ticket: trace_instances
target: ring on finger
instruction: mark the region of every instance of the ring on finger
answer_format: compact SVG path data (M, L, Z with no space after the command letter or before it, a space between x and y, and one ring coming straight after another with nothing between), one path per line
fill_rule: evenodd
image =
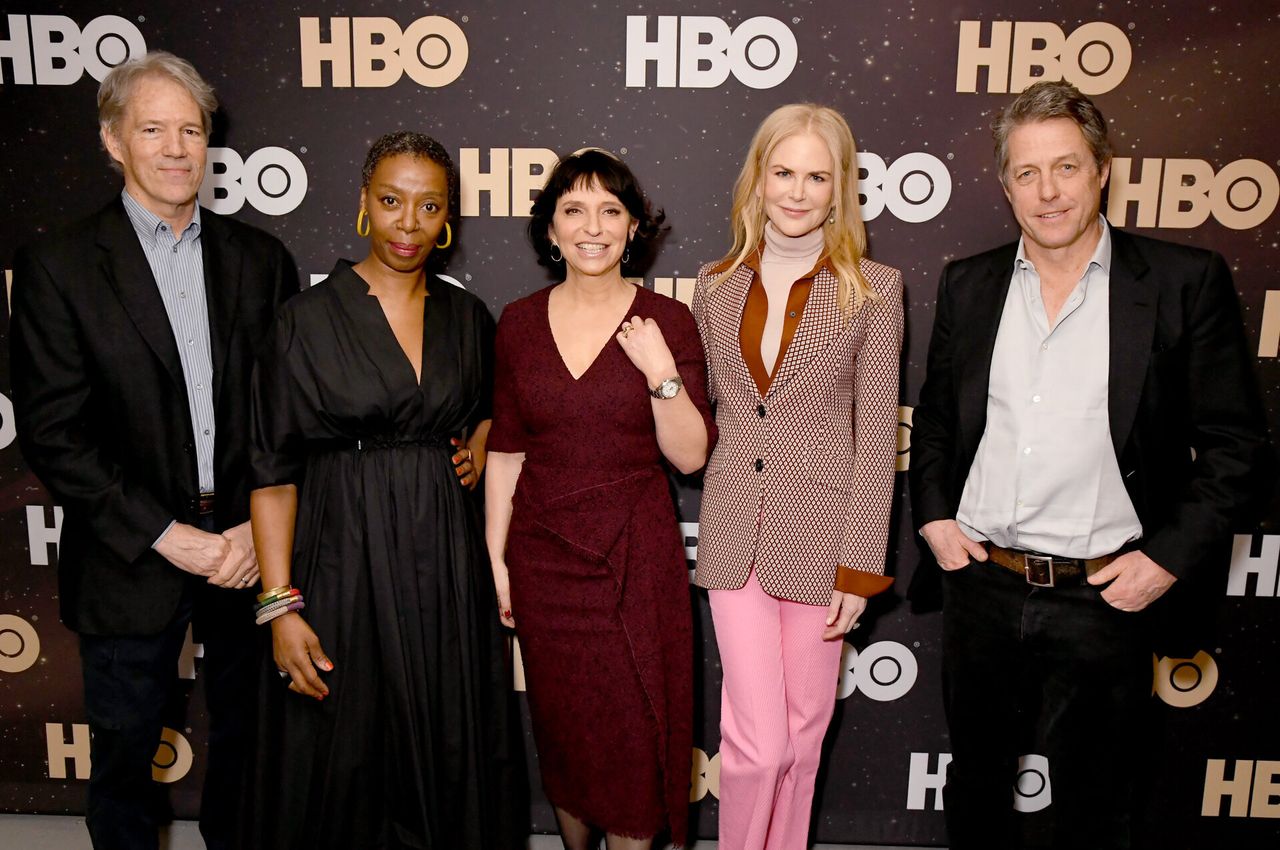
M277 669L277 672L281 679L287 680L291 678L289 672L281 669Z

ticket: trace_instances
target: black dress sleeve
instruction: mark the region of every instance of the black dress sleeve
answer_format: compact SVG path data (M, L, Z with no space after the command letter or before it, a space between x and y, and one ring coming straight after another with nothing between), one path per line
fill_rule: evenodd
M298 409L301 392L292 376L291 359L295 355L294 348L295 329L293 317L286 306L277 315L270 338L257 359L251 381L251 420L250 485L255 489L284 484L299 484L305 470L305 451Z

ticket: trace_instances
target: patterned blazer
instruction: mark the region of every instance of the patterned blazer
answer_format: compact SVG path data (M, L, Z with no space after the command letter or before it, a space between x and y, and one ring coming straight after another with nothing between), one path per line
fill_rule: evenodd
M842 316L837 303L837 277L825 262L816 274L800 322L767 390L762 398L743 358L739 334L746 298L757 272L745 264L717 286L710 286L722 266L708 265L700 270L692 305L707 356L710 396L715 405L720 437L706 468L700 518L696 584L711 589L742 588L753 566L762 589L777 598L815 605L829 605L840 566L840 589L868 596L886 589L891 581L883 576L894 479L902 319L902 275L898 270L864 259L860 271L879 297L850 316Z

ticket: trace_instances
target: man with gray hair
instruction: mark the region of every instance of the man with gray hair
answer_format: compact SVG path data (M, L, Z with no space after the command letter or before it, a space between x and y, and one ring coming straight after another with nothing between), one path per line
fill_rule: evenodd
M1020 758L1041 734L1049 763L1053 846L1062 850L1128 848L1134 843L1135 771L1127 761L1144 740L1143 714L1151 700L1153 622L1196 577L1226 568L1232 528L1255 497L1271 455L1230 271L1217 253L1132 235L1111 227L1099 212L1112 158L1105 121L1094 104L1069 83L1045 81L1031 86L1012 102L994 125L1000 180L1022 234L1018 242L948 265L941 278L924 385L914 412L910 477L914 523L942 571L944 699L953 752L943 796L952 850L1019 847L1011 800Z
M101 142L125 181L122 193L93 215L19 249L14 262L11 329L13 398L21 450L28 463L64 510L59 563L60 616L80 637L86 711L92 735L87 824L95 848L156 848L159 824L169 818L161 785L152 781L152 767L176 681L178 659L189 625L205 650L200 670L210 714L209 748L200 827L209 848L229 847L234 834L243 766L251 734L258 660L252 610L258 571L248 519L249 380L257 343L265 337L276 307L299 287L296 268L280 242L262 232L197 206L216 99L191 64L168 53L153 52L115 68L102 82L98 97Z

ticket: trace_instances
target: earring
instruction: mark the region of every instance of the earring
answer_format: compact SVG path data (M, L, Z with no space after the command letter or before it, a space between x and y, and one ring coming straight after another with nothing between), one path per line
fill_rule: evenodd
M549 255L553 262L560 262L563 260L563 256L557 243L552 243Z
M371 231L371 225L368 219L368 215L366 210L362 208L359 212L357 218L357 234L361 237L368 237Z
M827 224L831 224L831 225L835 224L836 218L835 211L836 210L832 209L827 219Z
M630 242L628 242L627 246L624 250L621 260L622 263L628 263L630 259Z
M443 244L437 242L435 246L438 249L447 249L452 243L452 233L450 225L447 221L445 224L445 240Z

